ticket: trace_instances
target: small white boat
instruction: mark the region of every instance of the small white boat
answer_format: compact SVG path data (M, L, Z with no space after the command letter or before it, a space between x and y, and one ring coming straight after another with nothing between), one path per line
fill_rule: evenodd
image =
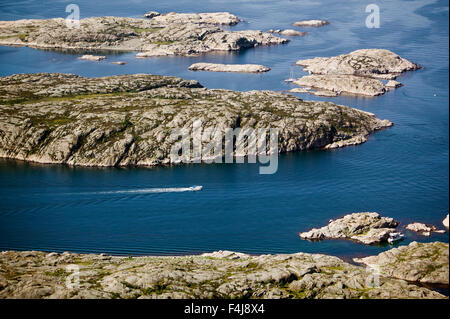
M294 77L294 73L292 68L290 72L290 77L287 79L283 81L287 82L292 82L296 80Z
M201 191L203 187L204 186L192 186L188 188L192 191Z
M404 234L398 233L400 232L396 232L394 233L390 233L389 238L386 240L391 244L392 244L396 242L400 241L404 239Z

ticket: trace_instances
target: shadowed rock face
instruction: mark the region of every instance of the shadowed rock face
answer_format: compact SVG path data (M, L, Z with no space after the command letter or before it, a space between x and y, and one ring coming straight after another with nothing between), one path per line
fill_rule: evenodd
M81 19L79 28L68 28L65 19L0 21L0 45L19 45L39 48L62 49L142 51L137 57L172 55L191 55L215 51L236 51L257 46L287 43L289 40L280 38L268 33L253 30L232 32L221 29L218 25L230 25L238 23L239 19L233 15L226 13L206 13L202 14L170 14L157 16L150 19L127 18L117 17L100 17Z
M446 298L439 293L396 279L381 277L373 283L373 273L365 268L349 264L336 257L316 254L299 253L287 255L269 255L253 256L225 251L199 256L167 257L118 257L92 254L88 255L66 253L20 252L0 252L0 298L186 298L353 298ZM79 285L71 289L66 286L66 281L73 274L66 268L68 265L79 266Z
M72 165L95 166L157 165L170 163L170 150L175 142L169 137L174 128L185 128L191 131L193 122L201 119L203 128L214 127L223 134L226 128L279 128L279 152L285 152L336 147L355 144L355 139L363 143L371 132L393 125L390 121L377 119L373 114L327 102L305 101L292 96L270 91L237 92L226 90L211 90L203 88L198 82L178 78L143 74L88 78L67 74L49 74L42 73L16 75L0 78L0 156L43 163L63 163Z
M344 93L373 96L384 94L390 89L394 89L402 85L399 82L391 81L384 83L379 79L392 80L404 72L418 69L421 67L409 61L388 50L378 49L362 49L350 53L328 58L317 58L297 61L296 65L303 66L305 71L308 71L311 75L298 79L295 84L306 87L325 90L332 91L338 94Z
M449 285L449 244L440 242L424 243L413 242L406 246L401 246L382 253L376 256L372 256L364 258L355 258L354 261L360 263L373 267L377 267L383 276L401 279L414 282L441 284Z
M313 229L307 232L300 233L299 236L304 239L312 240L331 239L348 239L367 244L374 244L387 241L390 233L394 232L399 223L391 218L387 217L382 217L377 213L365 212L363 213L356 213L350 214L338 219L330 221L328 225L318 229Z

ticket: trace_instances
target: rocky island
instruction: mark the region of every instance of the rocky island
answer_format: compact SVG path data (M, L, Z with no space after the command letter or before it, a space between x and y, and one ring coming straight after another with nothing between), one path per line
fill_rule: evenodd
M439 293L404 280L393 278L398 274L389 272L387 267L382 267L383 271L378 273L369 268L352 265L334 256L302 253L252 256L246 254L223 251L194 256L168 257L124 257L90 254L58 253L49 253L33 251L21 252L5 251L0 253L0 298L164 298L243 298L276 299L280 298L319 299L343 298L350 299L424 298L441 299L446 297ZM417 262L424 266L416 269L422 275L406 278L411 279L435 278L439 281L445 281L445 269L447 269L446 278L448 284L448 244L434 243L433 262L429 257L416 262L413 254L405 254L402 248L402 269L416 267ZM73 276L73 269L79 270L77 280Z
M300 233L299 236L303 239L313 240L332 239L348 239L365 244L376 244L387 241L391 233L395 232L399 223L392 218L388 217L381 217L377 212L364 212L345 215L344 217L334 220L330 220L328 225L318 229L313 229L307 232Z
M378 49L361 49L350 53L328 58L318 58L302 60L297 61L297 65L301 66L311 75L300 78L292 83L304 87L317 90L317 92L326 91L338 95L342 93L371 96L381 95L385 93L390 89L395 89L402 84L393 80L404 72L408 71L417 70L420 66L407 60L388 50ZM384 82L381 80L391 80ZM310 91L310 93L315 93L315 91Z
M80 60L97 61L105 60L106 58L106 56L101 56L91 55L87 54L89 55L83 55L80 57L79 58Z
M199 71L222 72L229 72L252 73L258 73L267 72L271 69L263 65L251 64L227 64L205 63L195 63L190 66L188 70L195 71Z
M235 51L260 46L286 43L290 40L277 37L271 34L256 30L236 31L223 30L220 26L237 24L240 20L235 16L227 12L217 13L183 14L173 13L162 15L155 12L147 15L147 19L116 17L97 17L81 19L78 27L69 28L66 24L66 20L61 18L42 20L33 19L12 21L0 21L0 45L26 46L43 49L111 50L116 51L140 51L136 57L164 56L169 55L193 55L215 51Z
M201 120L205 127L216 127L216 129L262 127L279 129L278 151L285 152L340 147L364 142L369 134L392 125L388 120L380 120L370 113L328 102L305 101L293 96L271 91L236 92L227 90L215 90L203 88L197 81L184 80L180 78L142 74L87 78L70 74L21 74L0 78L0 157L44 163L58 163L87 166L122 166L135 165L150 166L170 163L170 149L175 142L169 138L174 127L192 129L193 120Z
M312 19L314 20L304 20L295 22L292 24L293 26L304 27L319 27L324 26L330 24L328 21L324 20Z
M430 236L432 232L439 233L445 233L445 230L441 230L439 229L435 226L417 222L416 222L406 225L405 229L418 233L425 236Z

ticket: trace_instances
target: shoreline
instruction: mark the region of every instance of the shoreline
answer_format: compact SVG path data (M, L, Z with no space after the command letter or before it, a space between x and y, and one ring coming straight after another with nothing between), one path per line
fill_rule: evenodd
M448 295L443 295L429 288L433 285L426 287L400 279L391 278L382 273L379 278L375 276L376 286L366 286L375 274L369 268L350 264L337 257L321 254L304 253L252 255L227 251L219 251L198 255L176 256L148 256L130 257L101 254L48 253L37 251L2 251L0 255L3 270L0 274L0 298L137 298L174 298L178 299L195 298L209 299L216 298L255 298L259 299L300 298L370 298L440 298L448 299ZM77 272L77 287L66 286L73 276L72 270Z
M320 41L314 41L314 34L305 39L308 43L304 51L296 47L293 38L279 38L294 43L295 55L310 57L307 64L297 64L304 73L309 67L309 74L291 83L300 87L291 89L291 93L306 93L324 97L342 96L349 105L357 105L355 109L364 112L368 108L378 115L386 116L400 125L394 134L384 134L385 140L390 141L370 152L355 149L356 162L347 162L355 159L343 156L345 152L336 153L337 163L334 167L331 161L321 163L314 157L313 169L323 169L325 172L311 178L311 188L308 188L308 178L314 175L291 174L295 182L281 185L279 192L286 192L286 197L273 201L276 207L272 209L269 197L266 215L259 214L256 219L273 218L266 223L255 224L259 228L257 234L243 222L237 228L233 223L223 232L235 241L219 240L221 227L219 231L212 226L208 231L193 229L188 233L184 227L191 221L186 218L186 224L178 219L168 225L180 229L182 235L178 237L178 232L167 233L167 224L162 225L147 215L148 212L143 213L150 226L136 230L135 237L126 232L134 232L133 225L144 223L139 218L139 209L147 208L123 196L127 202L115 211L115 223L123 223L119 228L107 224L105 228L98 227L102 220L89 219L91 216L108 212L108 205L96 206L91 213L89 203L72 209L66 201L55 202L55 195L60 195L60 189L44 200L34 200L58 186L58 182L28 187L27 183L36 181L29 178L17 178L18 182L11 182L11 190L7 182L4 190L6 200L4 206L5 233L3 237L7 246L23 245L47 247L71 247L76 250L103 247L118 253L69 252L61 250L0 250L0 298L111 298L114 299L178 298L263 298L337 299L338 298L401 299L449 298L448 269L448 218L444 236L434 235L430 238L414 228L416 233L406 227L407 222L400 222L399 231L406 232L406 240L393 245L358 243L350 233L365 236L369 232L351 224L348 229L315 229L318 241L337 241L349 244L296 243L285 245L285 238L292 235L292 228L307 232L308 215L323 211L326 218L328 210L339 211L348 205L358 209L381 209L388 214L394 213L397 220L414 222L423 226L433 226L416 222L434 221L433 217L441 213L446 198L441 189L446 189L440 164L447 162L440 137L446 123L441 121L441 114L448 115L448 111L436 112L442 104L442 70L449 70L438 63L449 54L442 54L440 43L445 33L436 32L440 17L422 9L419 16L434 22L426 26L403 23L386 37L378 38L374 46L399 50L399 54L427 64L426 72L411 82L410 76L404 76L406 87L384 99L380 98L379 109L370 101L373 97L392 92L404 84L392 80L405 73L397 72L389 66L387 73L383 73L385 59L375 66L365 62L367 52L349 52L344 50L354 48L355 43L370 43L369 32L335 9L332 23L336 32L317 37L327 44L325 49ZM121 168L136 171L136 174L122 174L129 179L145 171L138 169L167 170L168 176L175 166L181 168L184 173L194 172L192 163L166 163L168 145L160 146L168 137L158 138L160 144L152 141L163 129L154 129L155 124L175 122L172 119L184 110L176 106L182 105L193 96L203 103L209 96L201 96L195 87L171 86L140 91L112 98L98 93L105 88L84 84L89 92L82 103L80 95L73 96L61 94L59 88L55 90L20 91L19 81L5 84L13 89L18 86L20 95L6 93L0 108L6 114L0 118L0 134L3 140L0 143L0 162L4 169L5 180L24 168L25 173L48 171L48 181L59 170L70 174L69 178L77 179L76 167L90 178L96 175L95 170ZM24 20L0 21L0 46L35 48L47 52L69 52L76 60L75 52L100 52L113 55L129 54L137 57L182 57L187 58L214 54L237 55L249 49L284 44L283 40L275 40L263 32L257 35L250 30L236 30L228 27L243 21L232 22L225 26L213 21L199 23L200 14L188 14L197 20L192 23L189 22L189 32L195 37L194 41L178 37L182 29L179 24L185 14L171 13L161 15L153 11L146 13L147 20L135 17L89 17L79 34L58 35L59 26L53 30L50 20L34 19L36 24ZM348 129L347 125L329 124L329 118L320 115L321 123L325 119L325 133L316 131L315 119L309 117L315 114L306 108L301 110L286 107L286 100L278 100L283 106L270 112L271 121L261 121L261 117L268 117L266 110L256 106L256 117L252 109L258 98L264 103L274 97L255 94L248 108L252 122L244 122L243 127L270 123L283 112L297 118L299 113L309 113L304 126L314 125L314 130L298 130L303 127L293 120L288 123L287 137L293 133L308 141L304 149L286 149L282 154L298 155L301 152L316 152L335 148L364 144L369 138L378 139L370 135L389 126L378 127L365 117L355 120L357 114L341 110L348 117L350 115L350 128L354 122L359 127L356 130ZM204 246L220 246L225 243L230 247L275 251L283 249L313 250L313 253L238 253L233 251L172 252L180 248L186 250ZM67 220L56 220L45 240L38 237L45 227L40 227L41 222L50 224L55 212L73 219L80 212L93 231L103 236L91 236L81 228L76 229L78 220L67 224ZM189 199L200 204L189 209L194 217L205 214L200 207L204 197L206 203L210 196L220 198L217 189L211 189L204 196L188 196ZM237 98L239 107L226 107L227 119L231 113L234 123L240 123L242 118L241 113L235 111L251 96L245 91ZM159 216L166 213L164 200L175 198L169 195L159 202L151 196L145 198L146 205L157 202L153 209ZM79 278L81 286L68 289L67 281L72 274L69 266L75 266L82 278ZM273 233L281 236L275 239L272 233L264 237L269 228L261 227L283 217L287 220ZM196 112L184 112L181 125L190 125L189 119L206 112L189 106L187 108ZM278 17L275 15L270 21L256 21L257 29L265 30L267 23L285 21L289 15ZM287 62L272 54L261 60L280 65L288 71ZM153 101L145 105L145 115L128 105L141 101L143 97ZM271 212L282 213L283 209L292 207L293 213L306 211L306 215L296 219L288 210L282 217ZM99 175L110 175L113 187L123 187L113 170ZM201 119L207 124L224 121L215 110L207 120ZM156 117L151 108L161 105L173 113L167 116L164 111ZM338 132L333 141L323 146L320 140L328 139L336 125ZM114 32L103 31L101 24L119 23ZM105 66L91 62L80 62L81 68L101 68ZM213 48L222 46L215 35L224 34L227 38L223 47L225 50ZM268 86L272 91L274 81L258 82L257 89ZM80 191L79 183L61 185L71 190ZM124 104L108 108L103 106L123 98ZM406 10L399 21L406 17L414 22L415 10L411 20L411 10ZM39 93L58 94L55 100L43 98ZM154 254L126 254L120 253L133 250L136 252L155 251ZM232 38L239 34L249 43L240 44ZM109 229L118 237L111 241L105 240ZM51 43L69 45L75 42L76 47L56 48ZM414 161L431 153L433 161ZM63 227L75 225L73 238ZM237 208L234 211L239 218L249 211ZM246 233L246 237L233 236L235 228ZM5 22L19 22L9 32ZM417 38L409 38L410 27L417 31ZM363 124L370 126L368 134L361 134ZM357 61L363 72L356 71L352 63ZM83 201L84 197L76 194L71 201ZM33 105L38 115L36 118L27 104ZM92 104L96 110L90 114L86 105ZM91 184L101 190L106 189L99 182ZM324 109L336 117L337 109ZM13 45L1 44L3 41L19 41ZM82 119L83 111L94 123ZM436 103L427 94L441 97ZM218 236L210 243L205 235ZM426 37L430 32L438 35L431 40ZM437 81L429 83L430 71ZM416 63L409 71L423 68ZM105 196L106 201L123 198ZM63 86L70 86L68 92L77 88L62 82ZM291 163L295 170L302 161ZM251 213L261 208L255 205L251 207ZM149 172L146 177L163 176ZM76 235L90 236L78 241ZM225 18L238 18L226 12ZM161 232L152 233L155 224ZM358 30L350 35L341 31ZM281 81L282 71L274 74ZM166 66L167 60L154 63ZM25 221L22 234L19 222ZM166 17L174 17L179 22L167 20ZM303 185L296 179L306 177ZM69 61L69 69L78 64ZM344 36L338 40L334 36L337 33ZM43 37L47 32L53 42ZM144 186L126 182L131 187ZM290 51L285 47L274 52ZM85 35L94 31L95 38ZM330 23L324 20L316 27ZM25 49L14 49L13 52L24 52ZM113 116L97 116L97 114L114 114ZM255 194L265 186L257 188L255 183ZM128 209L133 214L120 214ZM36 206L29 209L21 208L27 205ZM116 42L106 38L116 36ZM168 255L157 253L165 249ZM239 179L232 180L241 187ZM136 220L129 225L123 221ZM207 34L200 34L205 26ZM314 181L321 181L314 189ZM419 124L429 129L416 128ZM380 49L373 57L378 59ZM176 179L176 182L185 182L185 179ZM321 57L324 49L328 56ZM209 223L198 224L207 228ZM430 51L434 59L428 60ZM447 278L441 270L446 268ZM47 48L38 46L50 43ZM214 170L205 170L206 173L214 173ZM113 121L104 126L103 121ZM93 47L81 48L92 43ZM304 201L311 201L303 208ZM368 280L375 280L375 287ZM264 10L264 14L270 14L270 10ZM322 145L319 149L310 145ZM347 21L343 30L342 21ZM155 20L164 21L165 26ZM388 227L392 233L395 227ZM442 9L441 3L435 7ZM57 109L58 103L64 107ZM21 216L14 219L13 214ZM82 129L91 125L89 130ZM255 14L261 9L255 8ZM25 235L28 226L28 238ZM201 238L197 245L196 238Z

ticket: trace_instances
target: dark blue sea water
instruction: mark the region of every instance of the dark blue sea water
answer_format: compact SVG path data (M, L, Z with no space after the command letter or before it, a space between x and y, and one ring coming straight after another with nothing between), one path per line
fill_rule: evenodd
M162 2L109 0L105 1L17 1L3 0L0 4L0 20L64 17L67 3L79 4L82 17L111 15L137 17L150 10L188 12L229 11L246 20L231 29L253 29L290 28L293 21L304 19L327 19L332 23L324 28L310 29L308 36L295 38L287 45L253 49L237 54L212 54L199 57L175 57L136 59L134 53L108 54L108 59L101 62L79 61L76 54L36 50L30 48L0 47L0 75L37 72L57 72L74 73L89 77L131 73L147 73L178 76L199 80L205 87L241 90L266 89L281 91L291 87L282 80L302 72L294 63L300 59L341 54L362 48L387 48L425 68L399 77L404 86L381 97L371 98L346 97L326 98L300 94L300 98L326 100L372 112L395 123L394 127L375 134L363 145L331 151L318 151L281 155L277 174L260 176L255 164L189 165L170 168L116 168L102 169L39 165L0 159L0 249L87 252L100 252L128 255L169 254L186 254L225 249L258 254L265 253L317 252L346 257L375 254L390 246L366 246L347 241L308 242L300 239L296 233L327 224L329 219L353 212L376 211L405 223L416 221L439 225L448 211L449 170L448 19L448 1L413 0L409 1L334 1L330 0L284 1L189 1L175 0ZM197 61L229 63L257 63L272 67L267 74L239 74L190 72L186 67ZM381 26L378 30L365 28L365 6L377 2L381 11ZM203 184L203 192L149 193L142 190L150 188L186 187ZM406 232L407 238L401 245L413 240L449 242L448 233L425 238ZM110 64L116 59L126 61L124 66Z

